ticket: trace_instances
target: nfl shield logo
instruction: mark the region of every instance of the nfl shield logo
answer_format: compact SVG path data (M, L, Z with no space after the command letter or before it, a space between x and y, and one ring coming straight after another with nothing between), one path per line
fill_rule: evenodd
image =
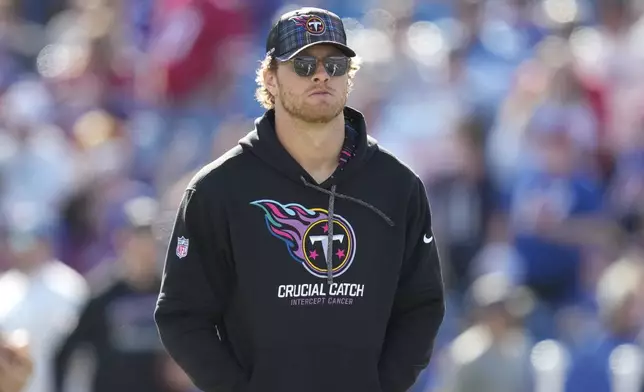
M182 236L183 237L179 237L177 241L176 254L179 258L183 258L187 255L188 251L189 243L189 239L185 238Z

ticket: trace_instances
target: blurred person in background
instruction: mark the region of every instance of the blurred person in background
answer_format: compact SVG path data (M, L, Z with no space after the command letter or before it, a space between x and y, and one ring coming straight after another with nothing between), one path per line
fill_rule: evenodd
M496 272L479 276L471 286L469 292L471 308L469 318L473 324L453 341L444 354L445 380L441 390L447 392L528 392L533 390L533 381L530 363L530 354L534 342L528 331L522 325L523 319L531 310L533 304L530 293L524 288L516 286L502 273Z
M87 299L89 290L84 278L68 266L55 258L52 247L54 230L51 223L41 221L37 218L26 215L13 218L9 223L9 246L13 267L0 276L0 330L9 333L18 330L25 330L29 340L29 353L33 360L34 367L33 374L24 392L49 392L52 384L53 364L56 349L74 326L81 308Z
M561 50L551 54L565 57L559 60L562 64L553 64L549 81L549 85L542 100L535 108L529 123L527 124L529 133L534 132L553 130L558 128L570 138L572 152L576 157L574 172L591 176L599 176L595 153L598 146L599 134L598 122L580 78L572 63L566 59L569 55L568 49L564 46Z
M26 204L39 210L33 214L41 215L44 220L55 220L60 203L69 193L74 183L76 168L73 149L67 141L63 130L51 123L54 108L52 95L47 86L34 75L19 79L4 93L0 113L1 119L0 128L0 173L3 183L0 193L0 208L4 214L11 215L12 211Z
M553 311L576 303L582 299L584 292L582 279L585 268L585 251L592 245L599 245L607 240L601 226L603 209L602 190L595 181L575 172L578 164L569 136L561 131L539 130L535 140L538 150L536 154L540 162L536 171L522 175L511 196L511 206L509 221L514 238L513 243L525 263L524 267L526 283L547 306Z
M520 169L525 163L525 150L528 144L526 136L528 125L533 116L534 110L542 99L547 84L548 74L545 66L537 59L532 59L524 62L517 69L515 73L515 80L510 90L498 108L491 126L486 135L485 147L486 151L486 166L496 191L501 194L509 193L520 173Z
M642 110L642 100L644 96L644 84L643 59L641 55L642 25L642 6L638 0L596 0L597 24L589 29L595 35L589 40L578 40L579 64L587 78L596 88L603 106L605 125L604 144L614 151L628 144L628 135L638 131L640 114ZM593 51L584 48L583 43L591 43Z
M121 215L122 225L114 234L115 248L118 252L116 262L105 261L87 275L94 288L94 294L82 311L77 326L60 346L55 359L55 391L62 392L67 384L66 378L70 371L70 360L77 350L89 348L95 366L91 384L85 390L95 392L109 391L138 392L155 392L164 391L161 370L163 352L158 336L151 311L155 304L160 282L160 270L158 246L153 230L153 223L157 218L158 208L156 200L140 196L126 202Z
M639 132L633 134L628 140L628 144L617 152L615 158L615 171L610 185L609 194L610 206L614 215L625 233L627 242L635 245L644 246L644 132L644 118L641 118Z
M86 273L88 269L88 260L94 260L99 236L96 210L97 186L92 186L88 185L79 188L68 198L64 202L60 209L61 230L59 251L62 256L67 262L71 266L82 274Z
M553 314L566 307L577 305L588 297L583 276L589 267L586 253L595 247L604 248L611 243L614 226L607 217L603 186L588 152L592 151L595 135L586 118L587 112L577 113L578 104L567 100L579 96L569 69L561 68L556 71L551 83L548 100L538 108L529 124L526 137L529 144L524 151L524 164L520 167L507 199L508 224L513 235L513 244L525 262L525 275L526 283ZM550 330L534 331L541 338L553 337L556 328L552 324Z
M500 192L506 193L515 185L516 181L535 165L532 149L534 144L531 136L537 130L559 128L572 137L574 146L582 156L577 165L577 170L585 169L592 175L597 163L592 160L599 138L599 124L584 87L570 59L570 50L565 40L551 36L538 45L534 58L525 61L516 69L515 82L504 102L500 106L487 140L487 153L492 177Z
M143 87L148 89L141 92L151 94L148 98L164 104L172 104L167 109L205 109L217 103L217 99L226 96L219 93L231 86L234 81L234 70L228 57L233 57L243 46L236 46L232 43L249 33L249 15L250 5L245 2L228 3L217 1L195 0L162 0L153 5L149 44L147 48L148 58L148 71L153 79L142 79Z
M629 252L604 270L597 287L597 301L599 314L603 327L602 334L586 342L580 350L573 353L572 362L567 378L565 392L615 392L613 381L612 366L610 359L616 348L628 344L638 344L637 340L644 327L644 253L640 250L633 252Z
M122 201L135 194L153 194L150 185L135 181L136 177L131 169L132 153L131 139L125 133L121 121L112 114L102 109L88 111L76 120L70 132L70 142L76 149L76 159L78 163L77 180L66 198L57 211L60 216L62 229L60 240L60 252L65 256L65 260L78 271L84 274L101 262L103 258L113 255L114 242L110 242L109 221L118 219ZM118 204L116 210L111 207Z
M472 283L470 279L470 269L472 261L488 236L488 228L492 223L495 203L494 192L485 169L484 148L484 121L475 115L463 116L451 138L454 146L453 156L458 157L452 169L434 175L428 182L428 193L436 212L435 217L436 231L442 235L446 270L446 279L449 289L462 295Z
M149 40L142 63L137 65L136 92L144 108L149 107L151 113L160 120L153 130L153 141L140 146L139 157L140 163L160 188L165 188L177 180L187 171L197 168L209 160L210 147L218 125L228 113L238 110L239 103L236 98L240 69L244 68L240 62L245 59L252 30L253 7L249 1L164 0L153 3ZM176 156L173 160L159 159L168 155Z
M393 153L399 156L429 184L436 178L439 182L444 177L454 176L462 164L457 135L464 119L474 116L471 100L475 94L470 91L466 73L466 53L460 48L454 48L445 54L446 60L434 69L428 67L405 69L416 63L396 62L391 66L402 67L392 74L392 79L383 89L381 106L378 110L375 123L371 133ZM395 58L405 56L403 42Z

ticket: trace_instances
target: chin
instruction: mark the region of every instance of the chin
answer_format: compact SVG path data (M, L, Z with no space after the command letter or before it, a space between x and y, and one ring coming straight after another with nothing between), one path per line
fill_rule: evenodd
M308 122L317 123L326 123L330 122L341 114L343 107L319 107L311 108L311 110L306 110L302 112L302 118Z
M293 108L296 110L287 110L292 116L309 123L328 123L342 114L344 108L343 104L336 103L332 104L325 103L321 103L316 105L312 105L306 104L296 108Z

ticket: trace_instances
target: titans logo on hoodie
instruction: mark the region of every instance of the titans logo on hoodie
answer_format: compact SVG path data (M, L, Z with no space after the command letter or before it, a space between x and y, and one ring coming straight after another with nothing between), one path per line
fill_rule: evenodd
M344 111L347 128L356 132L355 150L349 156L329 179L318 185L286 151L275 136L273 110L257 120L254 129L238 145L195 175L185 192L177 214L167 254L162 286L154 316L166 349L200 389L206 392L405 392L430 361L434 339L444 316L443 284L436 242L432 230L430 209L423 183L412 171L367 136L363 115L349 107Z
M251 203L262 208L265 213L266 224L270 233L285 243L291 257L308 272L319 278L326 278L328 274L328 268L324 260L331 260L332 277L338 277L348 270L352 263L356 252L356 236L350 223L340 215L335 215L333 221L335 232L330 240L328 236L330 226L328 221L329 215L327 210L320 208L314 208L310 209L295 203L284 205L272 200L259 200ZM291 305L346 304L353 305L353 297L362 297L364 293L364 284L331 283L327 291L322 283L306 283L299 285L278 285L277 296L281 298L305 297L300 300L291 300ZM333 299L327 300L327 295L334 296L347 296L350 298ZM333 245L329 251L329 240Z
M289 253L294 260L301 264L308 271L315 276L322 278L326 277L326 265L320 265L320 260L324 261L327 257L327 233L329 232L328 211L320 208L309 209L298 204L291 204L283 205L278 202L270 200L260 200L250 203L260 207L264 210L268 230L272 234L286 243ZM336 214L333 223L336 227L336 234L332 237L333 242L339 242L339 246L336 252L331 256L335 260L332 270L334 276L340 276L352 263L356 245L356 238L352 228L347 220Z

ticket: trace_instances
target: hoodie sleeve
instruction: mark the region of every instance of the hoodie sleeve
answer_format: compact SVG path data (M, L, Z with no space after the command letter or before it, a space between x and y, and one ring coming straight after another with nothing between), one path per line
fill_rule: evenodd
M393 307L379 364L380 379L383 392L403 392L408 390L415 382L419 374L429 363L432 353L435 338L445 313L443 281L436 241L432 231L430 209L424 185L417 177L408 208L406 248Z
M162 284L154 316L163 345L169 354L186 373L197 387L206 392L237 392L246 390L247 380L240 366L230 351L221 341L216 326L222 322L222 315L230 296L234 278L227 245L224 208L212 195L201 195L200 190L188 189L184 195L177 214L165 262Z

